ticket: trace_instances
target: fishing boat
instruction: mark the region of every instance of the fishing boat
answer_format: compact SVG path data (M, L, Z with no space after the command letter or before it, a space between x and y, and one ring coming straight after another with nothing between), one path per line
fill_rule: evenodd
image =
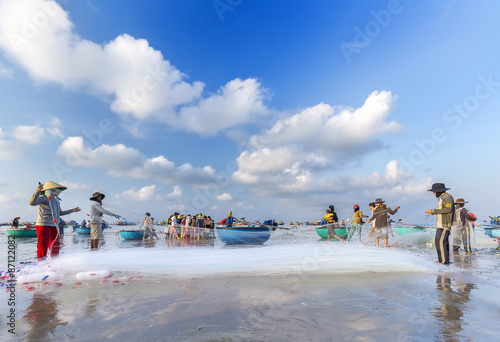
M483 227L484 230L486 234L487 235L492 238L495 239L499 239L500 237L500 226L491 226L487 227Z
M483 227L485 234L494 239L498 242L499 246L498 245L497 250L500 250L500 226L495 224L496 225L491 226Z
M407 224L409 225L405 225L393 226L392 228L394 232L400 235L404 235L410 233L415 233L424 231L428 228L424 226L412 225Z
M21 226L17 228L6 228L6 231L9 236L22 237L37 237L37 234L36 229L33 225L32 227Z
M241 225L229 227L220 225L216 227L217 234L221 241L225 243L230 245L245 244L262 244L267 242L271 235L272 229L273 228L259 225Z
M88 228L77 227L75 228L77 233L83 235L90 235L90 230L92 229Z
M328 238L328 227L324 226L323 226L315 228L316 232L320 237L325 239ZM335 228L335 231L337 236L342 239L346 239L347 237L347 232L346 228Z
M143 230L120 230L119 233L120 233L120 237L124 239L125 240L140 240L144 238L148 238L150 236Z

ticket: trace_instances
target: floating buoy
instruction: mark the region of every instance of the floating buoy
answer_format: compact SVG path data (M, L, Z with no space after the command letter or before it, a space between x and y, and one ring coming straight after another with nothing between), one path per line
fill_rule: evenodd
M44 273L37 273L33 274L28 274L17 277L17 282L20 283L40 282L46 279L50 276L50 274Z
M109 276L109 270L102 270L98 271L80 272L76 274L76 279L79 280L88 280L99 279L104 278Z

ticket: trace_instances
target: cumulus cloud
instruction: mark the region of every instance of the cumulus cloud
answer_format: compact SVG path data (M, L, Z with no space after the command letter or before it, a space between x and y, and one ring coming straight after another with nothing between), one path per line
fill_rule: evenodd
M251 121L253 116L266 113L266 108L262 103L265 93L257 79L231 80L215 94L203 97L204 83L199 81L189 83L185 74L179 70L163 57L162 53L150 46L147 40L135 38L125 33L105 44L100 44L84 39L77 34L67 12L54 0L2 0L0 4L0 47L10 59L21 65L36 82L54 82L73 89L82 88L99 96L108 96L111 101L111 109L118 114L131 115L140 121L145 119L158 121L204 135L212 135L221 130Z
M0 127L0 160L13 160L21 157L24 151L29 148L35 146L40 145L47 136L57 136L61 138L62 134L60 130L61 125L57 118L53 118L49 127L43 127L36 125L22 125L14 127L10 132L4 131L2 127Z
M156 193L157 187L156 185L151 185L149 186L145 186L137 190L133 187L130 189L125 191L121 194L114 197L120 199L124 198L129 200L145 202L157 199L158 201L159 197Z
M168 194L168 197L181 197L183 193L183 188L179 185L175 185L172 192Z
M215 171L212 167L208 166L201 168L195 168L190 164L186 163L178 167L162 155L152 158L148 158L139 151L121 144L111 145L104 144L93 149L84 145L83 137L67 137L59 147L57 153L59 157L64 158L67 165L71 167L95 167L104 169L109 174L116 177L125 178L148 179L155 180L162 183L169 184L176 182L182 183L186 182L194 184L202 184L213 182Z
M373 150L376 145L375 141L385 134L401 132L402 127L399 123L389 120L396 98L388 91L373 91L360 108L335 107L323 103L303 110L298 113L277 120L272 127L260 134L251 137L248 145L249 149L242 152L237 159L238 168L231 177L237 183L252 185L252 189L263 194L284 194L294 192L305 192L318 188L318 184L327 179L333 170L338 170L350 160L355 159ZM373 175L371 179L388 177L397 178L403 172L393 163L389 163L387 171L388 176Z
M359 108L334 107L323 103L306 109L290 117L278 120L270 129L265 131L260 135L255 135L251 137L249 145L254 148L282 146L292 144L301 144L306 151L321 151L328 154L349 151L363 147L371 143L373 139L388 133L394 133L402 131L402 126L394 121L387 121L394 107L395 96L389 91L374 91L368 97L363 105Z
M216 200L221 201L230 201L232 200L232 196L228 193L225 193L221 194L217 196L216 195Z

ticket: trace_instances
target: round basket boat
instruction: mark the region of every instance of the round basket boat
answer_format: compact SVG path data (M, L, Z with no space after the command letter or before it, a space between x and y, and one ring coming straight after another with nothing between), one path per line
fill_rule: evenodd
M316 232L320 237L325 239L328 238L328 228L323 226L324 227L318 227L316 228ZM340 238L342 239L346 239L347 237L347 232L346 228L335 228L336 235Z
M144 238L148 238L148 234L143 230L121 230L119 231L121 239L130 240L140 240Z
M271 228L263 226L241 225L237 226L230 227L224 226L217 226L216 228L217 234L221 241L225 243L230 245L247 244L262 244L266 242L270 238L272 230Z

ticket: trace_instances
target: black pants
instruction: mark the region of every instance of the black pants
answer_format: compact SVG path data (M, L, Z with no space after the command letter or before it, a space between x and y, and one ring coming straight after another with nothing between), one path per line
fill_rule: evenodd
M439 263L444 264L449 264L449 240L450 232L449 228L448 230L441 228L437 228L436 233L435 240L435 244L438 256L438 259Z

